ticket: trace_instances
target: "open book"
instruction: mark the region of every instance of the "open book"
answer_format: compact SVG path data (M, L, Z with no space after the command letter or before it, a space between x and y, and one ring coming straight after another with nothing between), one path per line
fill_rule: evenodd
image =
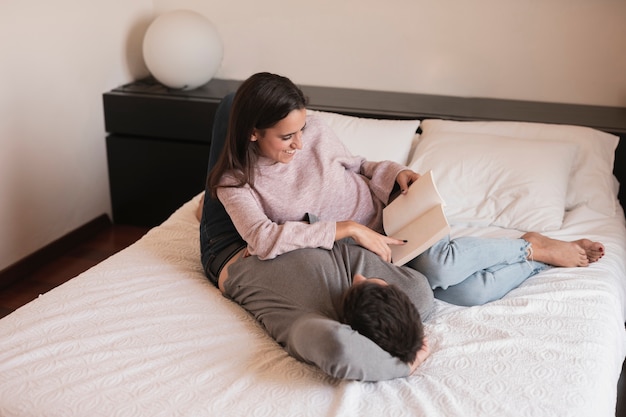
M432 171L428 171L410 186L406 194L401 194L383 209L383 225L385 232L388 236L408 241L403 245L391 245L392 255L392 263L396 265L403 265L429 248L436 242L450 233L450 227L443 210L445 204L436 187L433 177Z

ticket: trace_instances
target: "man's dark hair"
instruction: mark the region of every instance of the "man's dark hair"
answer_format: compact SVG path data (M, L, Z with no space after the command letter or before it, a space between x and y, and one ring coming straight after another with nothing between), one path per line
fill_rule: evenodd
M344 295L343 300L342 322L351 326L351 328L373 341L383 349L404 362L409 363L414 361L417 353L422 347L424 336L423 325L418 311L407 295L395 285L380 285L366 281L352 286Z

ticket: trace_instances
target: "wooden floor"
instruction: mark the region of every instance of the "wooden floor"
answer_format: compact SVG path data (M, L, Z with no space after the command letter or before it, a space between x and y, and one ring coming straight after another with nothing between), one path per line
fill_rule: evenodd
M133 243L144 235L150 229L141 227L121 225L110 225L75 247L68 248L63 255L46 264L38 266L30 275L7 287L0 290L0 317L3 317L46 292L72 278Z
M0 291L0 317L6 316L21 306L36 298L41 294L46 292L72 278L133 243L143 236L150 229L140 227L120 225L111 225L73 248L68 248L65 254L50 262L36 268L33 273L24 279L1 290ZM626 380L626 366L622 370L622 377L618 386L618 400L616 417L626 417Z

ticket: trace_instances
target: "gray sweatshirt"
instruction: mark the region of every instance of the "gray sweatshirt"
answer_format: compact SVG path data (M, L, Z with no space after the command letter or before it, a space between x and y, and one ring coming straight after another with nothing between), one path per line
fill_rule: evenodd
M294 357L316 365L329 375L339 378L372 381L384 380L407 376L410 371L407 364L392 356L370 340L339 321L342 294L351 286L354 274L359 273L369 278L380 278L404 290L416 306L423 320L429 316L433 303L433 293L425 277L418 272L407 267L398 267L382 261L378 256L359 246L340 241L336 243L331 250L317 249L301 249L284 254L273 260L260 260L255 255L238 260L228 268L229 277L225 284L225 294L250 312L283 347Z

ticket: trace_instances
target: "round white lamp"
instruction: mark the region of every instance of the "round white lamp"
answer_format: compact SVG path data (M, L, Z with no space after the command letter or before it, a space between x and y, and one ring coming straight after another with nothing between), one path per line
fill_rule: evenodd
M161 83L173 89L190 90L201 86L208 82L215 74L219 68L223 57L223 47L218 33L214 25L204 16L196 12L185 10L169 11L157 17L148 27L143 42L143 56L150 73Z

